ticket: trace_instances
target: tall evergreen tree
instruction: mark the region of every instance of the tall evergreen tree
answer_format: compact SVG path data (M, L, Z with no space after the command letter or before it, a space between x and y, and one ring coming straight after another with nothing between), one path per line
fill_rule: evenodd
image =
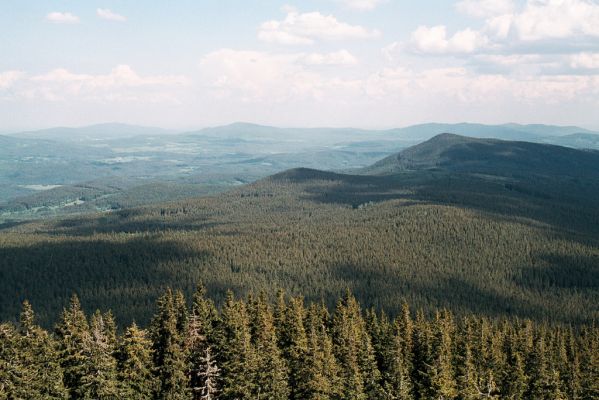
M409 307L404 303L400 317L395 321L392 340L387 351L389 351L391 356L390 363L386 372L386 381L385 388L390 397L394 399L405 400L409 400L414 398L413 365L413 324L410 312Z
M291 399L302 399L308 397L310 390L306 360L308 349L308 344L305 326L306 311L304 305L303 299L298 297L291 299L290 303L286 308L286 313L283 321L280 326L282 343L286 345L283 349L285 356L289 366L289 385L291 389Z
M341 383L339 366L333 353L333 343L328 333L325 320L327 319L326 310L323 306L312 304L308 310L307 325L307 351L305 360L307 376L305 398L311 400L328 400L341 398L342 388Z
M152 343L147 336L146 332L133 323L125 332L121 340L117 353L117 364L118 378L122 385L122 397L128 399L137 400L148 399L152 397L156 390L156 380L152 370Z
M215 306L211 300L206 299L206 290L202 283L199 283L193 297L192 310L189 318L185 344L188 357L189 373L189 378L190 386L194 399L211 399L215 397L218 391L217 383L220 370L213 355L214 347L217 339L215 336L215 330L218 320L218 315Z
M454 345L453 340L455 327L452 316L447 310L442 313L437 313L433 326L434 332L432 352L432 362L427 368L427 374L430 381L429 394L430 398L441 400L455 399L458 394L455 372L454 351Z
M90 320L90 334L85 347L86 357L86 372L81 381L81 389L82 397L86 399L111 400L121 399L121 394L117 375L116 360L114 357L115 349L112 344L116 342L115 336L113 339L113 329L114 323L110 314L106 314L110 321L105 323L104 316L97 310Z
M232 292L228 291L222 311L220 329L219 357L217 361L222 371L220 383L221 387L220 398L228 400L251 398L256 391L254 384L254 376L256 368L255 355L252 346L249 320L244 302L235 300Z
M88 348L91 338L88 323L77 296L73 294L68 308L64 309L55 330L58 340L59 358L64 376L64 384L69 393L69 398L74 399L80 399L85 397L85 392L83 384L89 364L88 356L89 358Z
M20 389L21 384L19 377L22 373L22 365L15 362L17 355L17 333L15 328L12 324L0 323L0 400L23 397L17 394Z
M65 399L67 393L63 383L63 374L60 366L55 342L49 334L35 323L35 316L31 305L25 300L21 312L18 333L15 344L17 353L13 362L20 366L20 382L17 386L24 392L20 395L15 395L16 398L41 399Z
M277 343L277 337L274 324L274 317L271 309L266 300L263 292L256 300L252 308L254 314L252 318L255 329L255 334L253 340L256 367L255 374L255 397L276 400L283 400L288 398L289 393L289 389L287 385L287 367Z
M179 400L191 398L188 385L186 356L184 352L184 339L182 329L186 328L186 315L181 307L184 302L179 293L175 294L169 289L157 302L158 310L151 323L151 333L153 345L153 354L155 370L157 379L156 398L162 400Z
M366 329L359 305L355 299L348 290L343 299L338 302L333 320L333 337L335 348L335 353L341 365L341 375L343 382L343 399L374 399L381 398L383 394L380 384L380 376L370 338Z

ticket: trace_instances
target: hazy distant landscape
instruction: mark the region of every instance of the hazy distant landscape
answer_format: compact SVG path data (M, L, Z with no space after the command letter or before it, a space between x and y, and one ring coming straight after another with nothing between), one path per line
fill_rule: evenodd
M599 0L429 0L109 1L21 0L0 3L0 400L599 400Z
M0 221L20 220L60 215L116 210L128 207L217 193L294 167L304 167L335 171L349 171L367 166L395 152L444 132L468 136L509 140L525 140L540 143L557 144L574 148L599 149L599 134L577 127L508 124L499 126L472 124L428 124L388 130L371 130L331 128L300 129L271 127L238 123L230 125L183 133L119 124L108 124L77 128L55 128L38 131L15 133L1 136L0 161Z

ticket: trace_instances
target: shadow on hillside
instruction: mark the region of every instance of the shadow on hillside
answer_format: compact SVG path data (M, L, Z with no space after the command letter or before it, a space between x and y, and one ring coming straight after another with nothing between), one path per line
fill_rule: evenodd
M5 230L6 230L17 227L23 225L27 224L30 221L8 221L0 223L0 231Z
M182 288L190 292L200 278L201 267L212 257L208 251L197 251L173 241L162 240L157 236L149 235L132 239L118 238L111 240L56 240L39 242L16 247L0 247L0 258L2 264L0 286L0 320L10 320L17 317L22 300L29 299L40 318L40 322L46 326L55 321L73 293L78 293L87 312L93 312L96 308L103 309L112 308L120 323L128 323L135 317L138 322L147 323L153 310L153 303L166 287Z
M483 282L475 283L460 277L450 276L430 276L425 281L422 277L404 281L380 268L375 270L349 264L339 264L331 268L334 279L344 282L364 307L384 308L390 315L398 315L404 300L414 309L423 309L428 312L437 309L446 308L458 315L464 315L470 313L495 317L516 317L536 320L579 324L592 322L596 310L581 310L575 315L561 308L559 301L564 300L563 296L574 298L582 294L586 301L591 301L593 295L582 288L572 288L546 300L536 289L520 288L508 284L504 289ZM331 307L330 300L340 293L329 293L327 301Z
M356 208L369 203L397 199L407 200L412 203L449 205L484 212L494 218L507 219L520 218L520 223L529 223L533 220L553 227L558 230L574 232L589 236L580 240L594 240L599 234L599 209L593 199L599 198L599 188L594 181L586 185L576 181L530 180L520 181L496 177L434 171L420 171L391 176L349 176L339 175L331 176L328 181L304 181L304 200L327 204L341 204Z
M595 290L599 289L599 255L578 255L574 256L556 255L545 255L540 258L547 265L541 265L533 267L529 266L520 269L515 275L513 279L519 286L529 289L534 289L542 291L552 289L590 290ZM597 295L599 301L599 293Z
M54 235L83 236L89 236L100 233L135 233L146 232L151 233L155 232L172 230L185 231L193 231L207 229L222 225L225 223L209 222L196 218L174 218L167 216L158 216L150 214L144 214L143 210L131 209L108 214L104 214L99 216L93 216L66 218L44 225L36 231Z
M546 145L541 145L536 143L503 141L483 142L470 141L459 145L451 146L440 154L439 159L446 160L443 166L456 171L497 174L497 170L502 175L526 172L528 174L534 174L547 176L598 177L597 166L599 162L599 152L587 152L569 148Z

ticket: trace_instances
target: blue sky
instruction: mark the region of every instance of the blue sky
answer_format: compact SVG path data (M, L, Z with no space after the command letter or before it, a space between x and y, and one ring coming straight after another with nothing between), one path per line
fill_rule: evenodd
M433 121L500 123L506 122L572 124L599 129L599 11L598 0L477 0L431 1L383 0L259 1L153 1L115 0L111 1L7 0L0 5L0 131L64 125L73 126L115 121L182 129L244 121L285 126L346 126L381 128Z

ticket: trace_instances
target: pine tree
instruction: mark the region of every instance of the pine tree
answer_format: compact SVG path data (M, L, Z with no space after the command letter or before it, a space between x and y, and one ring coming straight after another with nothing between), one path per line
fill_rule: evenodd
M565 398L559 387L559 373L556 368L550 365L547 360L547 352L546 345L545 330L543 329L539 334L532 352L531 352L528 365L528 374L530 378L528 391L526 397L537 399L552 399L559 400Z
M287 368L277 344L277 337L274 325L274 317L270 308L266 301L263 292L254 303L252 308L254 314L252 318L255 329L255 333L253 342L256 366L254 387L256 388L255 397L276 400L283 400L288 398L289 392L287 384Z
M308 343L304 324L306 315L303 298L292 298L290 303L286 308L286 313L284 317L284 321L281 326L281 340L286 346L283 350L284 354L289 366L289 386L291 390L291 399L303 399L308 397L310 392L309 384L309 373L307 369L306 361L308 349Z
M254 374L256 369L254 352L252 347L249 320L245 304L234 299L233 293L228 291L221 315L220 334L221 342L218 347L219 355L217 361L222 371L220 383L221 387L220 398L230 400L251 398L255 392L254 381Z
M386 373L387 376L385 389L393 399L406 400L414 399L413 366L413 325L410 313L409 307L404 303L401 316L396 321L394 325L393 341L389 345L389 349L391 356L390 364Z
M525 371L525 362L518 341L518 337L514 332L510 332L504 346L507 360L507 368L502 391L504 398L515 400L523 398L528 386L528 378Z
M83 381L88 372L87 367L89 366L88 353L88 346L91 340L88 322L80 304L78 297L73 295L68 308L63 310L60 320L55 329L59 344L59 356L60 364L63 370L64 378L64 384L69 393L69 398L74 399L79 399L84 398L85 392L83 388Z
M212 400L216 399L219 392L218 385L218 380L220 376L220 370L216 364L215 358L212 355L210 347L206 347L204 356L200 357L199 362L202 367L198 371L199 381L202 383L194 393L197 399L202 400Z
M218 317L216 309L212 301L205 298L206 290L203 284L199 283L193 298L192 311L189 318L185 344L188 357L189 373L189 378L190 386L194 399L214 398L218 390L217 382L219 369L212 353L216 341L215 330L218 321Z
M27 393L23 396L15 395L16 398L22 397L30 399L66 399L67 393L63 383L63 374L60 365L55 341L42 328L35 324L35 316L30 304L25 300L22 309L19 327L19 335L17 339L18 362L22 367L21 381L18 386Z
M121 398L119 383L117 376L116 360L114 357L115 349L112 344L117 341L112 336L114 332L113 328L114 324L110 313L105 315L111 320L106 324L103 315L97 310L90 320L90 334L85 347L86 357L86 374L82 377L80 390L83 398L88 399L109 400Z
M424 399L428 398L431 385L431 380L427 370L433 363L433 340L434 336L429 323L426 319L422 310L418 310L414 324L413 347L413 366L414 370L413 377L413 382L416 388L417 398Z
M152 372L152 343L147 337L146 332L133 323L125 332L121 340L117 353L117 364L118 378L122 385L122 398L137 400L148 399L152 397L156 390L156 380Z
M599 329L595 326L593 326L593 330L587 327L582 330L581 341L580 347L581 351L581 398L587 400L599 398Z
M305 360L306 370L308 377L306 384L307 388L305 395L307 400L327 400L340 398L342 390L339 374L339 367L333 353L333 343L327 331L326 322L327 317L326 312L326 307L313 304L309 307L307 322L307 352Z
M343 382L343 399L374 399L381 398L383 394L380 384L380 372L377 367L375 357L370 338L366 330L360 307L354 298L348 290L343 299L338 303L333 320L333 337L335 348L335 353L341 365L341 375Z
M17 394L21 387L21 383L19 378L23 372L20 364L15 362L17 358L17 332L12 324L2 323L0 326L0 399L25 398Z
M455 376L453 346L454 325L452 316L447 310L442 313L437 313L434 323L434 339L432 351L432 362L427 369L427 374L430 380L430 397L434 399L443 400L456 398L458 394Z
M188 385L186 356L184 352L184 339L180 330L186 328L186 315L181 308L184 302L179 293L175 294L169 289L157 302L158 310L151 323L151 333L153 345L153 355L157 381L156 398L162 400L180 400L190 398Z

